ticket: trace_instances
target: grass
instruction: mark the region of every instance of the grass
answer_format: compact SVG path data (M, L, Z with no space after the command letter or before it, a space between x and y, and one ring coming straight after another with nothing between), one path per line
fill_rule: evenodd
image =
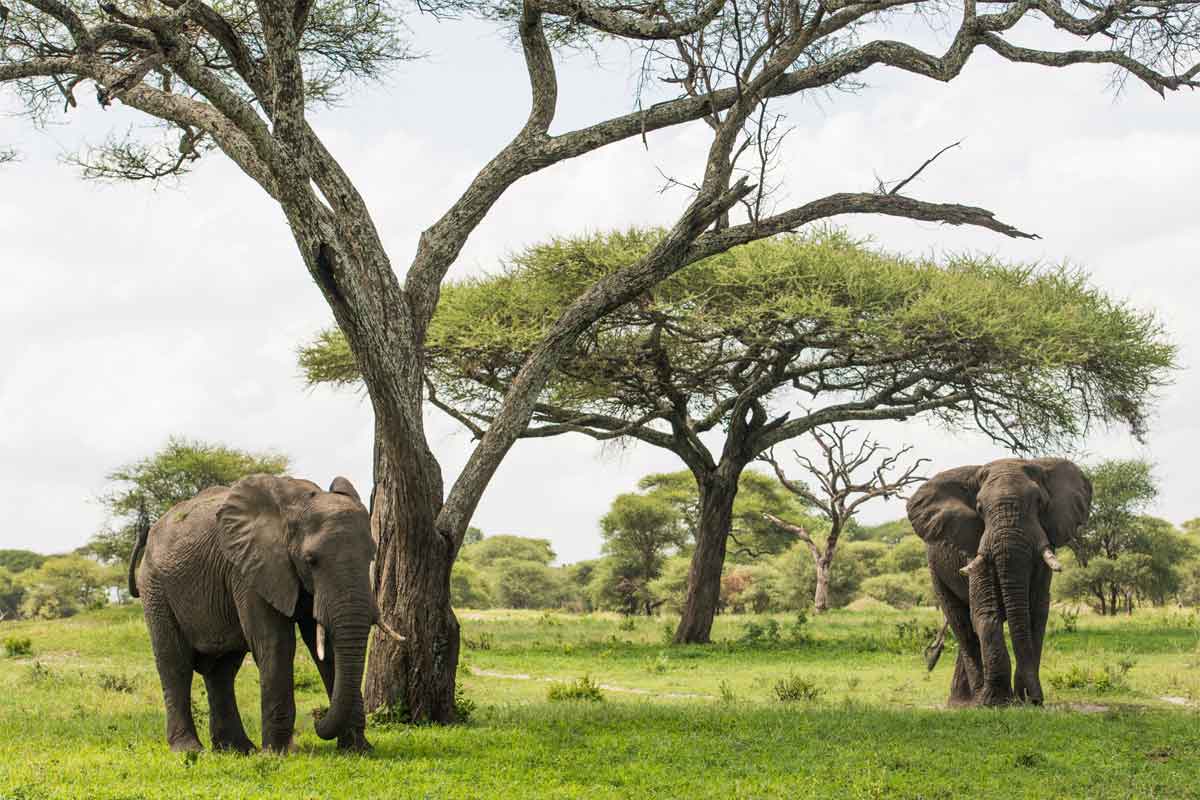
M1076 632L1051 631L1042 668L1049 707L944 711L953 650L932 674L926 672L912 628L936 623L936 612L836 612L807 622L800 637L745 636L747 623L789 631L791 617L719 617L711 647L669 647L663 643L664 620L506 611L461 613L464 637L488 646L462 650L464 696L476 704L470 724L450 727L379 726L367 730L376 750L366 756L342 755L313 734L310 711L327 703L308 657L297 657L298 752L288 757L171 754L164 743L161 697L139 608L126 606L59 621L4 623L2 633L32 640L32 655L0 658L0 798L203 798L365 796L463 798L789 797L888 798L1192 798L1200 781L1200 714L1179 700L1200 701L1200 623L1194 613L1143 611L1128 619L1078 618ZM239 677L239 702L251 738L258 739L258 674L249 658ZM605 702L551 702L547 694L557 685L580 686L585 676ZM192 690L198 707L206 708L202 680Z

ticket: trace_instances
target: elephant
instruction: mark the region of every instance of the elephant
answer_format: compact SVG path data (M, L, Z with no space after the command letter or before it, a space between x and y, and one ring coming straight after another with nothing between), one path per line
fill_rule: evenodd
M997 460L982 466L963 466L941 472L924 483L907 502L907 514L916 534L924 541L934 592L959 646L949 699L951 705L1002 705L1015 701L1041 704L1044 699L1039 672L1049 610L1051 574L1057 560L1038 551L1047 540L1055 548L1071 543L1091 512L1092 484L1077 465L1065 459L1011 459ZM983 568L967 576L959 572L981 549L985 557ZM1003 623L1007 621L1016 664L1014 675L1003 633ZM930 670L936 664L942 638L926 653Z
M368 750L361 684L369 632L373 623L389 636L404 639L381 622L369 576L375 549L367 511L349 480L335 477L327 493L309 480L254 474L227 486L213 486L171 508L138 539L129 567L129 593L141 598L166 708L167 740L172 751L201 751L191 708L192 673L203 675L210 705L210 730L213 748L246 753L255 750L241 722L234 692L235 677L249 651L260 670L263 750L282 752L291 748L295 713L293 674L296 627L313 657L329 697L330 709L315 722L316 733L323 739L337 739L339 749Z

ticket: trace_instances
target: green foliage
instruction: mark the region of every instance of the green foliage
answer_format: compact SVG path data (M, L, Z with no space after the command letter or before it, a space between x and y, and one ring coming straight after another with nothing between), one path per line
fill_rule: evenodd
M1079 613L1079 609L1067 608L1061 608L1058 610L1059 630L1063 633L1072 634L1078 632Z
M564 357L540 399L573 411L596 411L632 420L657 411L656 393L641 390L656 383L657 360L643 357L651 336L672 366L674 388L689 397L694 419L714 411L732 392L727 365L741 353L754 359L787 341L788 369L814 358L849 363L844 375L827 369L825 379L846 378L865 396L896 378L896 371L962 363L964 372L939 380L940 389L953 393L969 380L970 401L955 403L947 418L1036 446L1076 438L1090 419L1122 420L1140 432L1149 400L1175 362L1175 347L1165 342L1157 319L1106 297L1078 270L1005 265L989 258L955 257L940 265L872 250L836 229L782 236L739 247L688 266L595 324ZM427 339L427 363L443 398L465 409L490 406L565 307L598 280L634 262L659 242L662 231L633 230L551 241L516 255L500 274L446 284ZM358 382L357 367L336 332L327 332L302 350L301 363L310 382ZM790 389L789 377L769 386L763 400Z
M552 683L547 692L547 699L551 701L578 701L599 702L605 699L598 682L594 681L588 676L584 675L573 682L565 683Z
M486 569L493 566L497 560L527 561L548 566L556 557L549 541L545 539L530 538L513 535L493 535L485 538L474 544L463 546L459 558L470 563L479 568Z
M1105 536L1103 547L1084 564L1078 559L1066 559L1064 573L1055 584L1055 592L1060 598L1087 602L1100 613L1115 614L1122 610L1132 613L1136 601L1161 605L1175 598L1183 599L1187 592L1192 561L1200 550L1196 543L1165 520L1148 516L1132 516L1123 529Z
M13 549L0 549L0 568L14 574L40 567L47 557L29 550Z
M473 638L463 634L461 638L462 644L467 650L484 651L491 650L494 640L493 635L487 631L483 631L478 636Z
M1092 482L1093 490L1092 506L1088 522L1079 532L1071 546L1082 565L1087 565L1093 557L1102 556L1112 559L1129 550L1130 538L1137 517L1157 495L1158 489L1149 463L1143 460L1129 459L1113 459L1085 468L1085 473Z
M929 574L926 569L919 569L906 573L886 573L869 577L862 582L860 589L861 595L878 600L898 609L905 609L920 605L932 604L933 600Z
M925 543L913 534L907 534L894 541L883 565L887 573L909 573L926 568L927 564Z
M150 456L118 468L105 477L119 485L100 498L111 517L108 527L94 536L86 548L89 553L106 562L127 562L134 546L139 524L152 524L173 506L212 486L229 485L248 475L260 473L279 475L287 471L289 464L287 456L276 453L250 453L214 443L171 437L162 449Z
M70 616L82 610L99 608L107 602L106 588L120 583L123 577L120 568L106 568L82 555L48 557L40 568L20 574L25 591L20 608L21 616L47 619Z
M0 567L0 617L8 619L16 617L19 613L21 604L25 593L25 588L15 575L5 568Z
M5 655L13 658L32 655L32 640L28 637L9 637L4 640Z
M488 580L484 573L469 561L460 558L455 561L451 575L451 602L455 608L485 609L492 607L494 601Z
M102 690L119 693L133 694L137 687L137 679L121 673L111 673L103 672L98 675L98 684Z
M459 723L466 724L470 722L478 707L478 704L466 694L466 691L461 681L455 683L454 702L455 714Z
M631 613L639 604L648 608L652 598L645 591L646 584L660 576L663 561L666 555L683 547L686 542L688 533L676 508L664 498L650 494L626 493L615 498L610 509L600 520L601 533L604 541L604 551L622 565L622 579L612 590L622 596Z
M463 543L464 546L479 543L485 538L483 532L480 528L473 526L469 526L464 534Z
M1126 690L1128 686L1127 676L1135 663L1128 659L1123 659L1114 664L1104 664L1098 667L1091 667L1073 663L1067 670L1048 673L1047 682L1055 689L1070 689L1083 690L1096 694L1105 694Z
M788 676L777 680L772 687L772 691L776 699L781 703L814 702L820 698L824 690L813 682L796 673L792 673Z
M910 523L906 516L892 521L872 526L859 525L852 529L848 527L842 534L847 541L864 540L880 541L888 545L895 545L908 537L916 538Z
M565 577L561 571L533 561L523 561L505 558L492 562L491 569L495 576L495 594L497 602L501 607L517 609L536 609L557 608L564 602L567 593Z

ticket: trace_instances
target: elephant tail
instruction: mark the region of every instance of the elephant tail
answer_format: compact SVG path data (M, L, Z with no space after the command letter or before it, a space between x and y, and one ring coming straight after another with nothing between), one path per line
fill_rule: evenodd
M937 636L925 649L924 653L928 672L932 671L936 665L944 648L945 636L949 625L948 620L944 620L943 624Z
M147 542L150 526L148 517L140 513L138 524L136 542L130 558L128 573L128 589L131 597L137 598L141 595L136 581L137 568Z

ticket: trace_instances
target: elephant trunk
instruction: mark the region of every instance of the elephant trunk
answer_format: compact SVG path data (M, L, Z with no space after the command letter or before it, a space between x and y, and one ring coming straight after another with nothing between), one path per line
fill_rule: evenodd
M361 686L370 622L367 612L360 611L340 614L335 620L333 627L334 681L329 710L315 723L316 734L323 739L333 739L355 728L363 727L365 719Z
M1020 527L1006 520L1007 524L997 529L992 536L996 544L993 556L1003 605L1016 661L1018 699L1041 702L1040 689L1037 685L1035 651L1029 602L1032 573L1035 565L1033 549ZM1032 692L1032 696L1025 696L1026 691Z

